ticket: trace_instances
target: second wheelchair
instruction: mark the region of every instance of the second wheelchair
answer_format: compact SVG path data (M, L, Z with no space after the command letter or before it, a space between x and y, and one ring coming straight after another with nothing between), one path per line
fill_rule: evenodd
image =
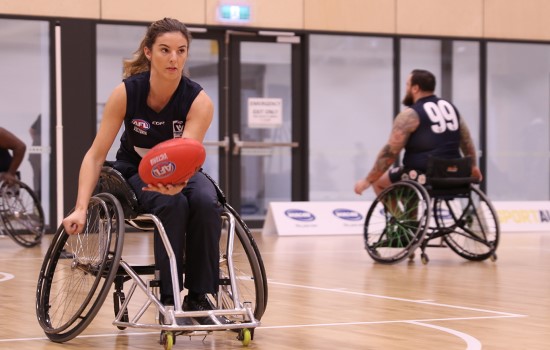
M24 247L33 247L40 243L45 232L45 222L43 209L37 196L33 190L23 182L18 179L11 183L4 182L0 182L0 230L4 232L18 244Z
M429 259L425 251L427 247L448 247L465 259L479 261L487 259L496 260L496 252L500 234L499 221L495 210L489 199L477 186L474 179L470 177L471 162L469 158L447 160L435 159L430 161L427 173L423 175L412 171L408 177L389 186L376 197L368 211L364 226L364 238L366 251L375 261L388 264L400 262L406 258L413 259L417 248L421 249L421 259L424 264L428 263Z

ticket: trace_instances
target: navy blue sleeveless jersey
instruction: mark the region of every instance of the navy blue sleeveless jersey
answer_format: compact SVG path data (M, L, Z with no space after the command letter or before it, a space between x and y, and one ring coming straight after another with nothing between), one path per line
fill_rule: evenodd
M8 171L12 160L12 156L8 149L0 149L0 172L4 172Z
M127 98L126 114L124 120L125 129L120 139L121 144L116 156L116 160L128 162L138 165L142 157L147 151L160 142L182 136L187 116L193 102L202 89L200 85L186 77L182 77L178 87L165 107L158 113L146 105L150 87L150 72L144 72L130 77L124 80Z
M461 157L460 150L460 116L458 110L449 102L434 95L420 99L411 106L419 116L420 123L417 129L411 134L406 146L403 164L405 168L414 169L421 171L426 171L428 159L429 155L441 158L457 158Z

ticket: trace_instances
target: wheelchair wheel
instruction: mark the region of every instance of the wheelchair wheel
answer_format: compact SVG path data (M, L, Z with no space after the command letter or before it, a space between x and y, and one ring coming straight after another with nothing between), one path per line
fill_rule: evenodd
M89 324L98 312L108 293L116 274L120 260L123 245L124 219L122 209L117 199L112 195L102 193L91 198L88 208L85 228L81 233L69 236L61 225L53 239L43 262L38 281L36 308L38 321L48 338L55 342L64 342L72 339L81 333Z
M240 307L244 307L245 303L250 303L255 319L260 320L265 310L267 303L267 281L264 266L259 251L251 233L246 225L234 211L226 204L227 212L223 213L224 221L220 241L220 289L217 298L218 303L217 307L221 309L231 309L235 308L233 303L235 298L231 284L231 277L229 271L228 233L230 216L228 212L235 218L235 232L232 257L236 287L239 299L234 302ZM242 316L235 316L235 318L228 317L229 320L237 323L243 321Z
M364 231L365 248L372 259L378 262L387 264L396 263L411 255L423 240L430 218L430 198L424 187L412 181L405 180L394 183L377 196L370 207L365 220Z
M35 193L23 182L17 181L10 185L3 183L0 188L1 203L0 207L2 220L7 233L15 242L24 247L32 247L40 243L44 234L45 229L43 209Z
M500 232L497 214L490 201L484 193L476 187L472 186L471 190L469 195L463 198L455 198L451 200L439 199L435 200L434 209L438 213L435 218L438 226L448 228L452 231L445 235L444 239L448 246L457 254L466 259L476 261L481 261L489 258L496 259L496 250L498 245Z

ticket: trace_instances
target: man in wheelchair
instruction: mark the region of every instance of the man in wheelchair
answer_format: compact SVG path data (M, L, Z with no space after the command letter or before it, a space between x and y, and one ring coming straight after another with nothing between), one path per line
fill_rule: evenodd
M360 195L372 185L374 190L377 195L393 183L403 179L415 180L421 183L425 182L425 175L430 157L449 159L454 159L463 156L472 158L471 176L481 181L482 175L476 161L476 151L468 127L455 106L451 103L434 95L436 83L435 77L430 71L415 69L410 74L406 83L406 93L402 103L407 107L395 118L388 142L379 153L372 169L366 177L357 181L354 188L355 192ZM403 166L390 168L397 160L402 149L405 149Z
M26 147L25 143L12 133L0 126L0 183L5 182L10 183L17 179L17 172L26 152Z

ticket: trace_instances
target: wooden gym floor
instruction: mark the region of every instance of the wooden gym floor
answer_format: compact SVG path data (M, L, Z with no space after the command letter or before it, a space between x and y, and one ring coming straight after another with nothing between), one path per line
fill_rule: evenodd
M269 281L269 300L266 312L249 348L267 350L305 349L310 350L355 349L433 349L455 350L550 349L550 233L502 233L497 262L469 262L454 254L450 249L428 248L430 262L425 266L417 259L411 263L405 261L395 265L382 265L373 262L364 250L361 236L280 237L258 234L256 238L264 260ZM35 292L40 266L51 237L46 236L40 247L26 249L18 246L10 238L0 238L0 349L163 349L158 342L158 332L138 329L119 330L111 324L113 317L112 299L108 297L100 312L88 328L77 338L63 344L53 343L46 338L35 318ZM232 332L216 332L205 338L179 336L173 349L238 349L243 347ZM127 233L124 251L125 261L138 264L152 261L150 233Z

